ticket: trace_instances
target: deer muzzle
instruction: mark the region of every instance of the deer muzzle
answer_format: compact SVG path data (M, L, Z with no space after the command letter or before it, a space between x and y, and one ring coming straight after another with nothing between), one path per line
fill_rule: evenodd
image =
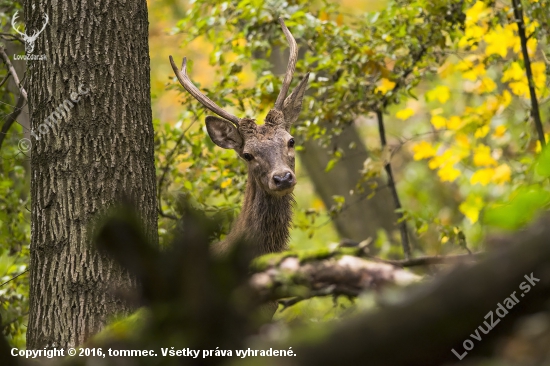
M277 192L289 190L294 187L296 183L296 179L294 175L291 171L287 170L288 171L276 172L272 174L272 178L269 185L272 190Z

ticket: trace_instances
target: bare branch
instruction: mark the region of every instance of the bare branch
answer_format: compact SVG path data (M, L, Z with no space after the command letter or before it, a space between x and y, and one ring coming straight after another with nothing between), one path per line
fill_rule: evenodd
M6 120L2 126L0 133L0 152L2 147L2 146L5 139L9 130L14 123L17 119L21 112L25 104L26 100L21 93L17 101L14 111L7 116Z
M3 47L0 47L0 55L7 66L9 71L13 78L16 85L20 90L21 94L25 99L26 102L27 100L27 93L24 88L20 81L20 80L10 60Z
M531 66L531 63L527 47L527 39L525 31L525 25L523 19L523 14L522 5L520 0L512 0L514 15L518 28L518 33L520 40L528 84L531 102L531 113L538 135L539 140L542 147L546 146L546 141L544 135L544 131L541 120L539 108Z
M251 285L265 301L286 298L294 298L286 301L287 305L315 296L339 295L356 296L360 293L367 290L377 290L384 286L391 285L405 285L419 281L421 277L390 264L371 261L350 255L344 255L339 257L335 256L327 258L313 259L301 262L297 256L289 256L277 263L272 264L262 271L254 274L250 280ZM303 293L304 287L310 290L307 294Z

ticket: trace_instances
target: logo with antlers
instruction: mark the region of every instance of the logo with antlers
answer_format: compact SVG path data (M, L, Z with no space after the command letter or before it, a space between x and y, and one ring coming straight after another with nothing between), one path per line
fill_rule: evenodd
M18 16L18 12L15 12L12 18L12 27L15 31L17 33L22 37L25 44L25 50L27 54L31 54L34 50L35 41L38 37L43 31L48 23L49 19L48 15L44 13L44 24L42 28L38 31L35 30L31 36L27 35L26 32L21 32L15 24L17 20Z

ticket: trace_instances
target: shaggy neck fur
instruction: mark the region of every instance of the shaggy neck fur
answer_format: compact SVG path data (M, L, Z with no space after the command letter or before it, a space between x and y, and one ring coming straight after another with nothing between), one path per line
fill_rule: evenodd
M278 252L288 249L289 232L292 218L292 206L294 202L293 194L289 194L281 197L271 195L265 192L253 178L249 176L246 188L244 200L241 212L232 229L224 241L220 242L215 252L226 252L234 243L243 238L250 244L253 249L254 256L262 255L267 253Z

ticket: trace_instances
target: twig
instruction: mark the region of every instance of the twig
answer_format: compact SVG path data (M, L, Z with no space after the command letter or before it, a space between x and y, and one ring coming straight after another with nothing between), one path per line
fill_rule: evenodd
M388 185L393 197L398 223L400 230L402 244L405 258L409 259L411 255L408 233L407 223L402 212L402 207L396 187L391 165L391 159L387 159L389 160L383 164L388 177ZM381 110L377 110L376 113L378 121L379 133L381 141L382 151L387 145L385 129L383 119L383 114Z
M3 143L6 137L9 130L14 123L17 119L21 112L25 104L26 100L21 93L18 98L17 103L13 112L8 115L5 122L2 127L2 129L0 132L0 151L1 151Z
M0 87L2 87L9 78L11 75L12 74L8 72L4 79L0 82Z
M11 74L17 87L20 89L21 94L25 99L26 102L27 98L27 93L24 88L20 81L20 80L10 60L3 47L0 47L0 55L7 66L9 71Z
M21 43L24 43L23 39L20 36L8 33L0 33L0 37L7 40L13 40L17 41Z
M391 165L391 156L384 166L385 169L388 176L388 185L391 191L393 197L400 230L402 244L405 257L408 260L411 256L411 251L409 241L407 223L402 212L402 207L396 187ZM396 83L392 91L391 95L395 94L403 84L405 79L411 74L415 66L424 56L426 52L426 48L422 45L420 49L414 56L410 67L404 71L400 79ZM380 108L375 111L377 116L382 150L387 146L386 133L383 118L383 112L388 105L390 100L388 96L385 96Z
M177 219L174 215L165 214L161 207L162 199L161 201L162 192L162 188L164 184L165 179L172 162L174 156L177 149L185 137L185 133L192 127L197 120L197 116L195 118L186 129L182 132L180 137L176 142L174 148L170 151L166 157L166 164L163 168L162 174L159 180L158 185L158 191L157 195L158 195L157 199L159 207L158 206L158 211L161 216L166 218Z
M162 217L167 218L174 220L180 220L176 216L169 214L165 213L159 206L158 210L158 214Z
M3 330L7 329L8 326L20 319L20 317L23 317L29 314L28 312L26 313L19 315L21 316L16 317L8 322L4 323L5 324L0 324L0 329L4 329Z
M386 263L405 268L405 267L424 266L440 264L460 263L461 262L478 260L482 256L486 253L478 252L479 253L466 254L443 256L428 256L420 257L404 260L388 260L377 258L372 258L372 259Z
M529 88L531 103L531 115L535 124L541 146L543 147L547 144L544 136L544 132L541 120L539 108L531 66L531 62L529 56L527 46L527 38L525 32L525 27L523 19L523 12L520 0L512 0L514 15L518 28L518 33L520 40L526 73Z
M2 287L7 284L21 276L29 271L29 269L28 269L23 272L19 274L7 281L1 284L0 283L0 287Z

